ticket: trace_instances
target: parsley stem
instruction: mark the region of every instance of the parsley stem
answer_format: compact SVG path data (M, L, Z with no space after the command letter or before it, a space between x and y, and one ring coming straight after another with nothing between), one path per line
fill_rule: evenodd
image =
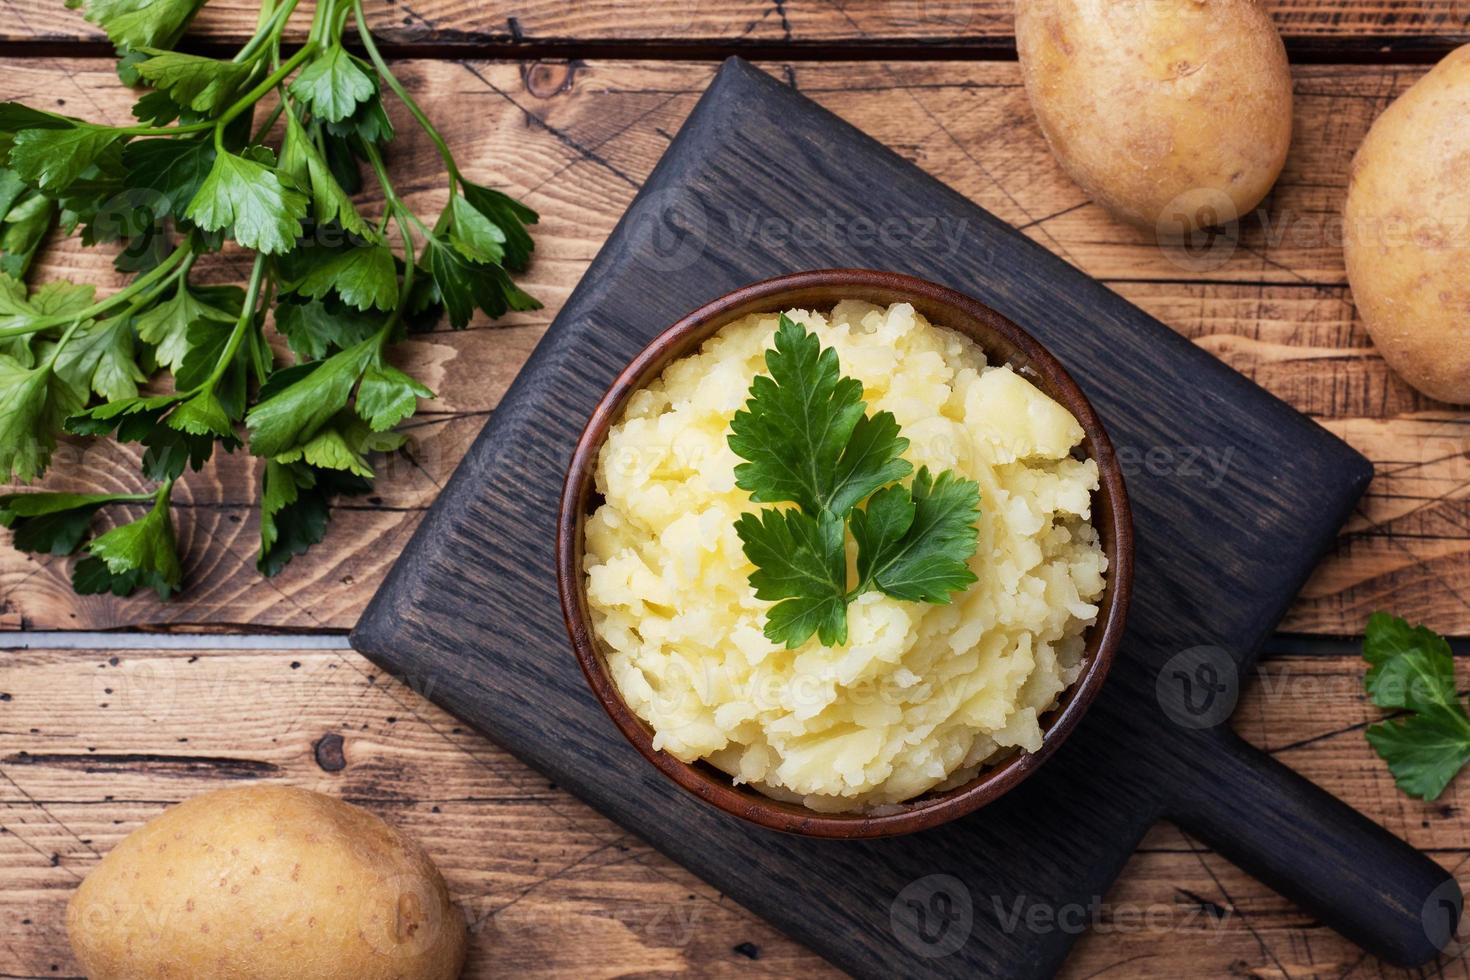
M234 103L213 123L217 148L223 153L223 133L228 124L246 110L250 108L287 77L305 61L316 53L317 43L309 40L279 67Z
M247 327L253 323L266 267L266 255L257 252L253 263L251 274L241 314L237 320L220 358L206 381L201 387L211 387L217 383L233 360L245 335Z
M324 29L328 29L331 18L333 4L332 0L322 0L317 5L309 32L308 37L310 41L317 42L322 41Z
M262 142L271 128L283 113L286 103L286 96L284 91L278 91L280 101L265 118L252 137L250 143L254 144Z
M54 365L59 355L84 321L83 317L77 316L65 330L56 344L52 349L44 365L48 370Z
M261 0L260 9L258 13L256 33L260 33L274 12L275 4L275 0Z
M162 508L168 508L171 502L171 493L175 483L175 478L169 478L160 485L155 493L151 495L155 509ZM147 500L149 495L142 495Z
M454 194L461 179L457 166L445 140L417 103L390 70L374 42L364 14L362 0L353 0L353 6L358 32L369 58L383 79L404 104L435 145L448 173L450 195Z
M184 273L187 267L180 267L167 277L153 284L153 288L140 292L117 317L127 317L149 305L169 284ZM73 335L88 318L83 312L68 327L52 350L47 360L47 366L52 365Z
M213 128L215 124L212 120L192 123L164 126L140 126L118 127L116 131L125 136L172 136L203 132Z
M74 321L79 322L109 310L175 273L174 267L191 252L190 246L186 243L179 246L157 266L122 289L76 313L56 314L36 318L22 325L0 329L0 338L27 335Z
M272 11L270 3L262 4L260 23L255 34L232 59L236 63L241 63L258 54L260 48L279 36L285 21L295 9L300 0L289 0L284 5Z
M400 292L399 311L407 302L415 276L417 247L407 220L412 219L427 236L428 231L410 209L406 207L394 188L378 148L372 142L364 142L365 154L384 193L385 215L391 214L397 223L403 240L405 265ZM395 310L394 317L398 317L398 310Z

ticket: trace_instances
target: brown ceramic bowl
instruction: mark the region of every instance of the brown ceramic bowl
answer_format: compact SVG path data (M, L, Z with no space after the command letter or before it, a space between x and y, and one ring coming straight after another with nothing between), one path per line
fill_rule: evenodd
M592 690L619 729L653 765L693 795L733 815L771 829L815 837L850 838L888 836L931 828L984 806L1017 785L1048 758L1074 728L1102 685L1122 636L1132 577L1132 524L1123 478L1106 433L1083 393L1051 354L1020 328L980 302L945 287L902 274L840 268L798 273L746 286L697 309L663 332L619 375L595 409L575 449L560 502L556 547L559 593L572 645ZM593 510L595 463L609 428L620 416L629 397L659 375L669 363L690 353L721 328L752 313L792 309L827 309L846 298L882 305L906 301L931 322L964 333L979 343L990 363L1009 363L1073 413L1086 433L1082 450L1099 464L1100 486L1094 495L1093 518L1110 565L1098 620L1088 635L1083 673L1043 721L1044 741L1038 752L1017 754L957 788L923 795L881 815L820 813L796 804L778 802L748 787L735 785L727 774L705 763L688 764L652 747L652 730L625 704L610 675L590 622L583 567L585 517Z

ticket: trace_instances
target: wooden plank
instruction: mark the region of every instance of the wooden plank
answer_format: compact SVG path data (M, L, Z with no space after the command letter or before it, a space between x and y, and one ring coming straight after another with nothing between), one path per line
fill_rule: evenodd
M659 50L777 51L811 49L825 58L841 57L844 50L992 50L1011 47L1012 0L885 0L881 3L819 0L666 0L662 3L631 5L615 0L520 0L516 2L473 3L468 0L396 0L366 4L372 25L387 42L403 46L487 46L525 50L654 47ZM1276 0L1268 5L1285 39L1294 50L1356 53L1441 51L1470 37L1464 0ZM104 41L101 32L50 0L11 0L0 41ZM213 42L239 43L254 30L258 5L245 0L214 0L196 20L195 37ZM308 18L297 15L295 36L304 35Z
M1470 506L1463 491L1470 476L1470 428L1462 414L1426 402L1387 370L1354 316L1340 260L1337 221L1350 155L1378 110L1417 78L1417 72L1366 67L1298 67L1297 132L1292 157L1267 209L1247 222L1238 242L1225 241L1201 259L1163 251L1093 207L1054 163L1030 116L1014 65L916 62L890 65L770 65L806 92L1114 288L1191 339L1341 435L1380 465L1358 521L1288 615L1287 629L1354 635L1371 609L1386 605L1450 633L1470 634L1470 599L1459 585L1470 572ZM248 560L255 547L248 459L238 455L187 479L180 516L192 591L168 606L143 596L127 601L70 596L65 560L33 561L0 547L0 623L47 628L249 623L286 628L349 628L389 564L382 543L404 540L432 498L711 77L707 64L600 62L527 74L513 63L405 62L405 80L426 99L471 175L521 194L543 213L529 288L548 302L546 311L456 333L441 330L409 342L403 356L442 396L414 425L413 459L387 459L376 497L352 505L320 548L265 585ZM128 96L104 61L5 62L7 96L113 121L127 119ZM46 484L79 488L136 486L131 458L95 443L73 448ZM405 123L391 162L415 204L430 214L441 200L432 150ZM806 232L757 211L707 216L709 232L777 248ZM68 243L49 251L45 273L117 285L104 258ZM1181 479L1209 479L1221 447L1162 447L1168 458L1133 465L1176 467ZM333 590L308 602L288 598L329 581Z
M383 674L351 651L33 650L7 652L0 668L0 691L8 695L0 739L0 976L75 976L60 917L71 888L117 841L172 802L216 788L256 779L312 788L360 802L422 840L443 869L474 929L470 976L588 977L664 971L701 975L836 975L830 967L430 704L407 684ZM1118 975L1143 978L1337 976L1404 978L1414 975L1379 964L1172 826L1160 825L1147 837L1115 887L1080 915L1093 925L1061 975L1078 979L1111 967ZM1253 679L1235 716L1240 733L1450 866L1470 856L1470 782L1459 781L1434 805L1402 798L1360 732L1378 714L1361 696L1361 661L1345 657L1274 659ZM342 737L343 768L320 765L315 747L330 736ZM1466 976L1466 963L1457 952L1443 975ZM1470 686L1470 661L1459 662L1461 687Z

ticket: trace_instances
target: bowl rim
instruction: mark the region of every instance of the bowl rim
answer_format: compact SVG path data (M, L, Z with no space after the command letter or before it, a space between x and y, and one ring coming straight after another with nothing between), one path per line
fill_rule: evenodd
M952 289L910 275L857 268L834 268L792 273L746 285L698 307L661 332L619 373L597 404L578 439L567 470L558 507L555 545L558 592L571 646L591 690L618 729L648 761L687 792L725 812L765 828L804 836L845 839L881 837L926 830L977 810L1018 785L1049 758L1073 730L1097 696L1113 662L1125 628L1133 576L1133 536L1131 512L1122 471L1105 429L1084 393L1053 355L1019 326L980 301ZM901 804L894 813L825 813L766 797L757 790L735 786L728 775L703 762L685 763L652 745L651 729L627 706L609 673L590 624L581 558L585 513L598 454L612 424L620 417L631 395L724 326L752 313L793 307L782 296L839 287L893 296L890 302L921 300L926 307L947 309L980 324L991 336L983 337L968 324L936 323L970 337L990 355L997 339L1013 348L1006 361L1019 361L1037 374L1031 380L1070 410L1083 429L1087 455L1099 464L1099 489L1094 492L1093 523L1103 538L1109 562L1107 585L1097 620L1089 630L1084 671L1062 695L1060 705L1047 713L1041 749L1016 754L958 787Z

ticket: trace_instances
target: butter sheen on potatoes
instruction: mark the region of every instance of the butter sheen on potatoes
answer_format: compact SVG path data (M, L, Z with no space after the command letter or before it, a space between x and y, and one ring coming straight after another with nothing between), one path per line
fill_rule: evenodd
M421 847L366 810L317 793L285 787L261 786L212 792L172 807L121 841L86 878L68 905L67 924L74 952L89 980L201 980L454 980L463 966L467 935L462 914L452 905L443 879Z
M1380 115L1353 160L1344 215L1346 268L1356 306L1375 344L1390 366L1408 382L1432 398L1456 404L1470 404L1470 126L1470 45L1452 52Z
M1113 215L1168 240L1248 214L1268 194L1286 159L1292 128L1292 84L1284 47L1270 18L1258 0L1017 0L1015 29L1025 88L1052 151L1069 175Z

